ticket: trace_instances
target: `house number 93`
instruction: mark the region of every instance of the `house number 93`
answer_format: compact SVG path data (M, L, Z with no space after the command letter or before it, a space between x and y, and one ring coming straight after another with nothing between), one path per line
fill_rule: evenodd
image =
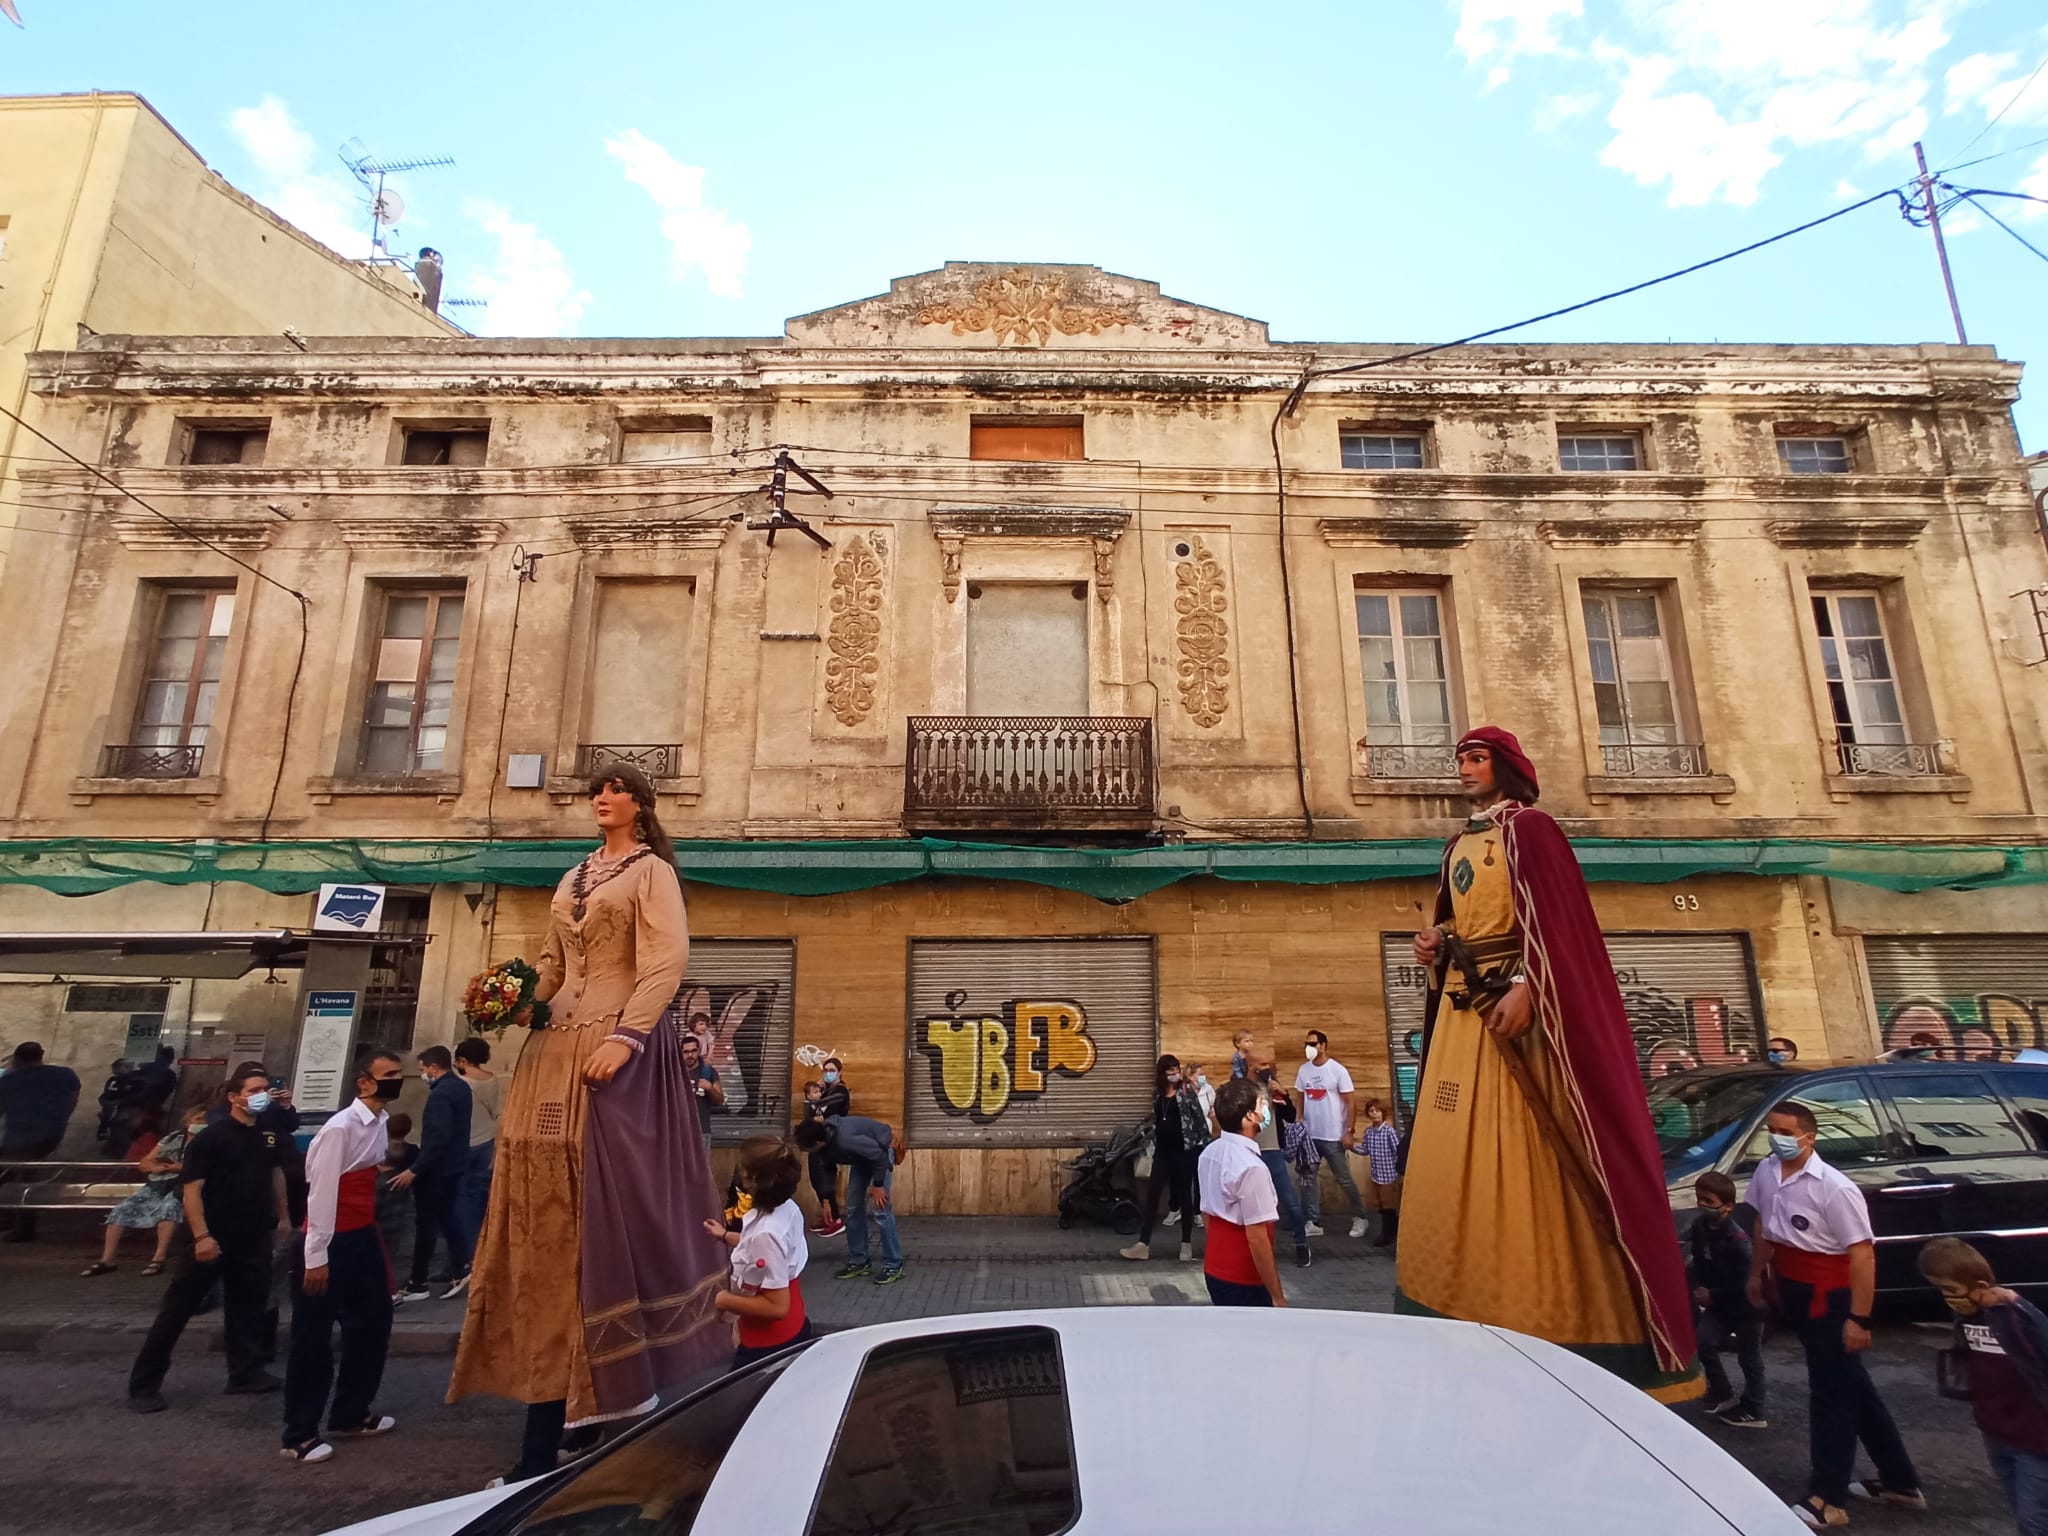
M1700 902L1696 895L1684 893L1676 893L1671 898L1674 908L1678 910L1696 912L1700 910Z

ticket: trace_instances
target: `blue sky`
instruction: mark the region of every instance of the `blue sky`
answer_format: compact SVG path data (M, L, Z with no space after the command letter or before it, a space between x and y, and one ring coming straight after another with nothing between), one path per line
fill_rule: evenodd
M1429 342L1522 317L1746 243L1907 179L1916 135L1936 167L1993 154L1957 182L2048 196L2047 91L2048 17L2036 0L1378 0L1341 4L778 5L441 3L326 5L17 0L26 27L0 26L0 91L140 90L222 173L317 235L360 255L366 222L335 147L353 136L384 156L454 155L458 167L397 180L409 207L393 248L444 250L451 294L491 300L476 328L502 334L776 334L785 317L869 294L950 258L1089 262L1158 281L1175 296L1268 319L1279 339ZM1952 338L1929 238L1882 204L1727 267L1523 333L1528 340L1917 342ZM2048 369L2048 266L1966 204L1952 211L1951 253L1971 338ZM1992 209L2047 250L2048 204L2000 201ZM2048 447L2048 381L2018 412L2028 448Z

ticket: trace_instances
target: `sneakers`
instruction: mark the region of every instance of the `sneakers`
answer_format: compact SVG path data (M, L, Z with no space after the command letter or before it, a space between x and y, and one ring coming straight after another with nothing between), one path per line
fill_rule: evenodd
M871 1266L865 1262L849 1262L834 1273L834 1278L841 1280L863 1277L871 1274Z
M1806 1500L1794 1503L1791 1507L1794 1514L1810 1528L1817 1530L1828 1528L1845 1527L1849 1524L1849 1517L1843 1509L1827 1503L1817 1495Z
M446 1291L443 1292L440 1299L444 1300L455 1299L464 1295L469 1286L471 1277L467 1272L455 1278Z
M879 1274L875 1275L873 1283L878 1286L884 1286L894 1284L902 1278L904 1273L903 1267L899 1266L885 1267Z
M1295 1250L1295 1260L1297 1267L1302 1268L1311 1267L1311 1251L1305 1243L1297 1246Z
M1899 1490L1889 1488L1877 1480L1851 1482L1847 1488L1852 1496L1917 1512L1926 1512L1929 1503L1921 1489Z
M1716 1419L1724 1425L1735 1428L1761 1430L1769 1427L1767 1419L1761 1415L1739 1406L1715 1414Z
M395 1294L394 1304L430 1300L433 1294L426 1284L407 1283Z
M168 1405L161 1393L156 1391L131 1392L126 1400L131 1411L140 1414L151 1414L165 1411Z
M1143 1240L1119 1251L1119 1256L1124 1259L1134 1261L1144 1261L1149 1259L1149 1245Z
M1323 1227L1318 1222L1310 1221L1305 1225L1305 1234L1309 1237L1320 1237L1325 1235Z
M224 1395L256 1395L279 1391L283 1385L282 1379L268 1372L261 1372L256 1375L237 1381L231 1380L224 1389Z
M841 1220L834 1220L824 1224L815 1230L818 1235L829 1238L840 1235L846 1230L845 1223Z
M1354 1239L1362 1238L1367 1235L1368 1223L1365 1218L1358 1218L1354 1217L1350 1227L1349 1236Z
M1703 1404L1700 1410L1704 1416L1717 1417L1738 1407L1741 1401L1740 1395L1731 1394L1720 1400Z
M1179 1245L1179 1261L1183 1263L1194 1263L1195 1256L1192 1244L1185 1242Z
M1196 1226L1200 1229L1206 1230L1206 1214L1198 1212L1196 1216Z
M395 1430L397 1421L392 1417L373 1414L358 1425L346 1428L332 1427L327 1433L338 1437L365 1438L382 1435Z
M312 1464L327 1461L334 1455L333 1445L316 1439L294 1446L281 1447L280 1455L284 1460Z
M1175 1227L1180 1224L1181 1214L1177 1208L1168 1212L1165 1218L1164 1225L1168 1227Z

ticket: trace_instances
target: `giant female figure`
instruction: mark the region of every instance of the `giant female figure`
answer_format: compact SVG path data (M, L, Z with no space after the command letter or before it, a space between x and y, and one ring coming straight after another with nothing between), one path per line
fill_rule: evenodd
M449 1398L489 1392L530 1405L518 1477L552 1471L564 1430L645 1412L664 1390L714 1363L731 1349L729 1327L712 1306L729 1255L703 1231L717 1203L675 1032L662 1021L685 975L688 947L686 912L671 843L656 817L652 786L636 768L615 764L593 778L589 798L604 842L561 880L552 901L535 996L553 1006L547 1025L530 1031L502 1108L494 1176Z

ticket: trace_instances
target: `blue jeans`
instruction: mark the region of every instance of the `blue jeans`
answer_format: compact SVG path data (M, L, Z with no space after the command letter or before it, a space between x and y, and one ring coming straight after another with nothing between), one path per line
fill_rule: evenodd
M1317 1140L1316 1144L1323 1154L1323 1164L1329 1167L1340 1187L1349 1198L1353 1216L1358 1219L1366 1219L1367 1212L1348 1165L1348 1159L1342 1142ZM1317 1175L1309 1180L1305 1196L1308 1223L1321 1224L1320 1168Z
M488 1204L488 1196L494 1168L495 1141L489 1141L469 1147L462 1190L458 1198L458 1213L473 1252L480 1234Z
M1985 1435L1985 1445L1992 1468L2014 1509L2019 1536L2048 1536L2048 1457L2016 1449Z
M851 1264L863 1265L869 1263L868 1222L872 1216L878 1231L882 1262L885 1269L901 1268L903 1261L893 1202L893 1164L885 1163L879 1167L857 1158L849 1161L849 1178L845 1219L848 1259ZM879 1212L873 1209L869 1196L870 1187L878 1184L892 1198Z
M1291 1230L1297 1247L1305 1246L1307 1241L1305 1228L1306 1220L1301 1200L1289 1167L1285 1152L1277 1149L1261 1149L1260 1156L1271 1175L1280 1209Z

